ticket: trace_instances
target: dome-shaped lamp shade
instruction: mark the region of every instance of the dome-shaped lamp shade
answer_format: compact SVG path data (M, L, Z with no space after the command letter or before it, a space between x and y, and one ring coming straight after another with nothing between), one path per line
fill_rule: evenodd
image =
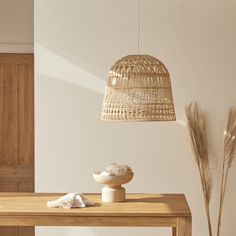
M117 61L111 68L108 75L102 110L101 120L106 121L169 121L176 120L169 72L163 63L158 59L148 55L128 55Z

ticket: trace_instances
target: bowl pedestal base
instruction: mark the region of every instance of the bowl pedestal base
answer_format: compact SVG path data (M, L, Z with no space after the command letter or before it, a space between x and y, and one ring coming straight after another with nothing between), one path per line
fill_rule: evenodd
M102 201L105 202L121 202L126 200L126 197L125 188L121 186L106 186L102 188Z

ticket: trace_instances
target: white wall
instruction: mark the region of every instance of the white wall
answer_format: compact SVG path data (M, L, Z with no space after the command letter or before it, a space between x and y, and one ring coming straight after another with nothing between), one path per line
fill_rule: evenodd
M0 0L0 53L24 53L33 52L33 29L34 23L33 18L33 8L34 0Z
M171 0L149 0L141 1L141 27L140 46L141 52L155 56L163 61L171 73L173 92L178 120L177 122L148 123L103 123L99 121L106 75L114 61L125 55L136 52L136 5L136 0L35 0L35 24L36 88L36 190L48 192L97 192L101 190L91 177L92 172L101 169L111 162L126 163L134 169L135 177L127 187L128 192L186 193L193 215L193 235L207 235L207 228L203 205L203 200L197 168L191 157L186 138L183 110L184 106L195 99L208 114L210 151L213 160L212 167L215 173L215 188L212 204L213 222L215 226L217 216L220 161L222 157L222 132L226 113L230 105L235 105L236 97L236 82L234 74L236 50L235 44L236 38L236 2L232 0ZM38 236L63 235L85 235L89 236L112 235L144 235L145 229L125 229L40 227L36 230ZM230 173L223 217L222 235L236 235L236 226L234 222L236 191L235 187L236 175L236 164L234 164ZM170 231L149 228L147 234L156 236L160 231L163 236L170 235Z

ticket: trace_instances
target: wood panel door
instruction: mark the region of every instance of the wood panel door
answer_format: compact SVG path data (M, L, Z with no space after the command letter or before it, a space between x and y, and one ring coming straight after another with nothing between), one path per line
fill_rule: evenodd
M33 54L10 54L0 53L0 192L34 192L34 65ZM0 227L0 236L34 236L34 227Z

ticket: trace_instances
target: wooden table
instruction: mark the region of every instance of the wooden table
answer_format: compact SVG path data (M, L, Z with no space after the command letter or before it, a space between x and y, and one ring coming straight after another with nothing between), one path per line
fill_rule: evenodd
M45 193L0 193L0 225L3 226L106 226L127 227L131 226L140 227L172 227L172 236L191 236L191 213L184 195L182 194L127 194L127 201L118 203L102 203L100 194L84 194L87 198L96 202L95 206L84 208L63 209L61 208L47 208L46 204L48 200L54 200L63 195L61 194Z

